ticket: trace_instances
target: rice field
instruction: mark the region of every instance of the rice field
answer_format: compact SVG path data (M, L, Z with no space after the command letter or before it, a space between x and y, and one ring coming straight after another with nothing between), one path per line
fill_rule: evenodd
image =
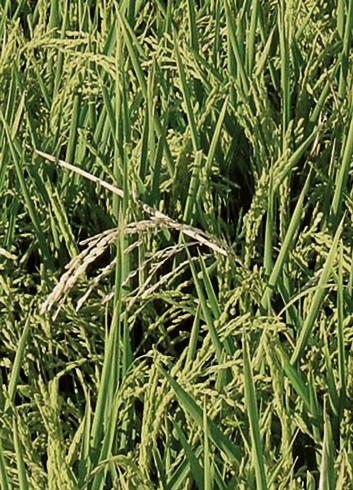
M352 166L353 144L353 0L144 0L0 0L0 486L2 490L202 489L343 490L353 488L353 371Z

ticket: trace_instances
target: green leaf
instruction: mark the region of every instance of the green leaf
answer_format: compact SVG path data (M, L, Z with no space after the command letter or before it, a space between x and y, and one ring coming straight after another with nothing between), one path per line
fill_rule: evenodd
M198 424L201 429L203 428L203 411L194 400L160 365L157 367L161 373L167 380L174 391L178 401L187 414ZM208 420L208 429L210 438L215 445L226 455L230 463L236 467L239 465L240 453L240 449L224 435L222 431L218 427L215 422Z

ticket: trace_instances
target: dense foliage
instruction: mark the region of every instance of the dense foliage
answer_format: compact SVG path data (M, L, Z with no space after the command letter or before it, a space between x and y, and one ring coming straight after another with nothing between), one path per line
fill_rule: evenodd
M352 337L353 287L352 252L353 199L351 169L353 149L352 56L353 0L290 0L146 0L56 0L22 1L0 0L0 475L2 489L212 489L349 489L353 480L352 416L353 376Z

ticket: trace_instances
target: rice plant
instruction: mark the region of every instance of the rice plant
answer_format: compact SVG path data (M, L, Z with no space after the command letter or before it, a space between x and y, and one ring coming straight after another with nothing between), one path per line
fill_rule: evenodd
M205 489L353 489L352 413L353 363L351 352L353 311L352 228L353 220L352 165L353 148L352 53L353 1L183 0L76 0L0 1L0 422L0 485L2 489Z

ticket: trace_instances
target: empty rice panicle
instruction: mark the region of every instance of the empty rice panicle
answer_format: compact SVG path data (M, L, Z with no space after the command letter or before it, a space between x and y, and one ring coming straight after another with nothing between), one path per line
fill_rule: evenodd
M129 311L138 300L142 300L147 298L158 290L169 281L174 278L178 275L180 271L184 270L189 264L189 260L186 260L178 265L175 269L165 274L158 279L158 281L151 285L150 284L152 280L153 275L151 274L145 282L136 292L130 300L127 306L127 308ZM190 260L195 262L200 259L197 257L192 257Z
M41 312L51 311L54 305L59 304L54 317L56 317L63 302L80 277L84 275L89 265L105 252L108 247L115 243L122 232L125 236L142 233L153 230L170 229L175 230L192 239L197 244L205 246L217 253L226 257L230 255L241 264L228 247L219 240L199 229L179 222L141 201L133 193L132 198L149 217L149 219L130 223L118 228L107 230L80 243L88 246L66 266L67 270L61 277L58 283L46 300L42 305ZM124 199L124 192L117 187L72 164L36 149L35 153L45 159L50 161L87 179L106 189ZM84 302L99 283L105 277L114 269L115 260L108 264L95 279L77 305L77 310L82 307Z
M128 312L138 300L145 299L156 291L170 280L177 277L181 270L185 268L185 266L189 264L189 260L185 260L171 271L162 275L151 287L150 285L159 269L181 251L185 249L185 244L178 244L159 251L146 259L140 267L130 273L122 285L126 286L130 280L140 272L150 267L148 270L148 276L144 282L140 286L130 293L127 305ZM102 302L105 303L112 299L114 295L114 291L112 291L104 297ZM186 246L194 246L198 242L191 242ZM198 260L198 257L192 257L190 260Z
M77 282L86 272L89 265L91 264L107 250L107 248L116 243L121 233L125 236L129 236L137 234L141 234L151 231L158 232L164 229L174 229L178 231L183 231L185 226L178 223L170 219L156 218L148 220L144 220L133 222L123 226L105 231L80 243L88 246L66 266L67 271L62 275L58 283L41 307L41 314L51 311L54 305L58 305L52 319L56 319L63 303L74 286ZM117 261L113 260L98 274L86 292L77 304L76 310L78 311L92 292L98 285L100 281L110 273L114 268ZM202 235L200 231L187 227L194 237L195 241L193 244L208 243L207 239ZM161 261L161 265L172 255L181 248L185 248L188 245L182 245L176 248L171 248L172 254L168 253L165 259ZM126 249L124 253L129 253L141 243L138 239ZM148 282L140 293L140 296L148 285ZM113 296L109 294L105 301ZM160 286L164 281L156 283ZM211 249L215 250L215 246L210 246ZM155 290L157 286L152 289Z
M100 239L97 237L89 243L88 247L72 260L69 263L66 267L67 271L62 275L58 283L41 307L41 314L47 311L50 311L56 303L62 304L62 303L78 280L86 271L89 265L96 260L99 256L103 254L106 249L111 243L115 241L117 234L116 230L112 230L110 234L104 232ZM60 306L54 316L55 318L59 312Z
M84 294L77 303L76 308L77 313L92 293L99 285L103 279L109 275L113 270L116 264L116 259L114 258L108 265L102 268L100 272L93 280L89 287ZM128 255L131 251L137 247L142 244L142 240L137 240L124 250L124 255ZM136 273L135 271L132 273L130 273L128 279L124 282L127 283L129 278Z
M116 242L120 234L130 235L157 228L157 223L150 220L145 220L109 230L82 242L88 246L66 266L67 270L61 277L58 283L41 307L41 314L52 309L55 304L59 303L59 307L54 315L56 317L63 302L80 277L85 274L89 265L92 263L105 252L107 248ZM114 263L110 269L110 263L100 276L102 279L113 267Z
M153 221L157 220L163 222L167 226L174 229L195 240L202 245L207 246L207 247L224 256L228 256L231 252L226 245L214 237L209 236L208 234L197 228L175 221L165 214L153 208L140 200L139 201L134 193L132 196L134 200ZM117 195L121 198L124 198L124 192L117 187L95 176L88 172L83 170L76 166L42 151L34 149L35 153L45 159L55 163L66 169L74 172Z

